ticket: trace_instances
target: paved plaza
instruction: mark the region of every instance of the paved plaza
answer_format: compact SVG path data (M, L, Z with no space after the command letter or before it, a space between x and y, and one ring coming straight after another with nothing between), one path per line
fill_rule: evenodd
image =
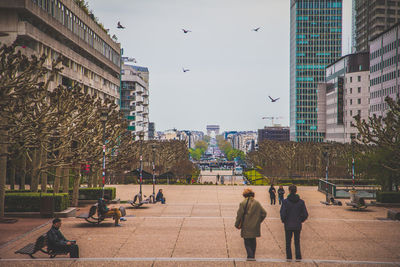
M233 227L238 204L242 199L243 186L216 185L162 185L168 204L149 204L139 209L130 208L130 204L120 204L127 207L127 220L122 227L114 227L111 218L97 226L90 225L83 220L74 218L63 219L62 231L67 238L77 240L80 248L80 260L71 260L64 256L59 256L55 259L49 259L47 255L37 252L37 260L32 260L27 256L13 253L47 231L51 223L12 240L0 247L0 266L107 266L111 265L126 266L282 266L290 265L307 266L400 266L400 221L385 220L387 209L383 207L370 207L364 211L355 211L345 206L324 206L319 202L324 199L324 195L318 192L316 187L299 187L298 193L305 200L310 218L304 223L301 238L303 261L290 263L285 261L285 244L283 226L279 218L279 205L271 206L267 201L267 186L253 186L256 196L267 211L267 217L262 226L262 237L257 239L256 262L245 262L246 254L240 232ZM132 199L139 189L138 185L117 185L117 198L124 200ZM152 185L145 185L142 190L148 195L152 193ZM87 207L77 212L84 212Z

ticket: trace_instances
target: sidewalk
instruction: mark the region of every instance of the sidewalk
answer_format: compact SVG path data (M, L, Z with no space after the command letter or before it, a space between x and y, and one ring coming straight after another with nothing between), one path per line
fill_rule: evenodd
M127 222L122 222L123 227L115 228L111 219L97 226L90 225L83 220L73 218L63 219L62 231L67 238L77 240L80 247L81 260L76 261L60 256L49 261L46 255L40 252L35 256L46 260L39 265L82 266L105 266L112 261L120 266L260 266L285 266L285 246L283 226L279 218L279 205L271 206L267 203L267 187L253 186L257 198L267 210L267 218L262 225L262 237L257 239L257 262L244 262L245 252L239 231L233 226L238 206L244 186L169 185L163 187L168 204L149 204L140 209L132 209L129 204L123 204L127 209ZM365 211L354 211L347 207L325 206L319 203L325 197L314 187L300 187L298 192L305 201L310 215L309 220L304 224L302 234L302 253L305 260L297 266L341 266L350 264L354 265L389 265L400 266L400 222L386 220L386 207L370 207ZM31 260L25 255L13 254L16 250L31 242L49 229L50 225L34 231L0 249L0 266L22 266L38 264L39 260ZM124 200L132 199L139 190L137 185L117 186L117 198ZM145 185L142 191L147 195L152 194L152 186Z

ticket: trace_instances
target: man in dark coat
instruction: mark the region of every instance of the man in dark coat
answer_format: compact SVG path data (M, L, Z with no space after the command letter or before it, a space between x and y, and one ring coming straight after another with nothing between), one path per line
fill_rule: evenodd
M60 219L57 218L53 220L53 224L51 229L47 232L48 246L49 250L52 250L58 252L66 252L70 254L70 258L79 258L79 248L75 241L67 240L63 235L59 229L60 228L62 224Z
M270 198L271 202L271 205L275 205L276 203L276 191L273 184L272 183L269 189Z
M300 199L299 195L296 194L298 188L294 185L290 185L289 190L290 194L288 196L283 202L280 211L281 220L284 224L286 244L286 251L287 259L292 260L291 241L292 237L294 233L295 252L296 256L296 260L301 260L300 239L300 233L302 228L302 224L308 217L308 213L304 201Z
M165 204L166 200L164 196L163 195L163 190L161 189L160 188L156 196L156 202L162 202L160 203Z
M235 227L238 229L241 229L241 236L244 240L244 244L247 252L247 259L251 261L255 260L256 244L256 237L260 237L260 225L267 215L265 210L258 201L254 199L254 192L250 189L245 189L243 193L245 200L240 203L235 223Z

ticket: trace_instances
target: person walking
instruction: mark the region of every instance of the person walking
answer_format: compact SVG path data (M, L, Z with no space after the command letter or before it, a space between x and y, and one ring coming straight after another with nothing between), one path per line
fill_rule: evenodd
M73 240L67 240L61 232L60 229L62 223L60 218L55 218L52 222L53 224L51 228L47 233L48 244L48 249L57 252L65 252L70 254L70 258L79 258L79 248L75 241Z
M269 189L270 198L271 202L271 205L275 205L276 203L276 191L273 184L272 183Z
M265 210L258 201L254 199L255 193L250 189L245 189L243 192L243 197L246 199L240 203L235 223L235 227L241 230L241 236L244 240L244 243L247 254L247 260L251 261L255 261L256 243L256 238L261 236L260 231L260 226L261 222L265 219L267 214Z
M278 191L278 195L279 205L281 205L284 199L285 190L284 189L282 185L280 185Z
M302 223L308 218L308 214L305 203L299 196L297 193L297 188L294 184L289 187L289 194L287 198L283 202L280 210L280 214L281 220L284 224L286 244L286 254L287 260L292 260L291 240L294 233L294 240L295 248L296 260L302 260L300 245L300 234L302 227Z

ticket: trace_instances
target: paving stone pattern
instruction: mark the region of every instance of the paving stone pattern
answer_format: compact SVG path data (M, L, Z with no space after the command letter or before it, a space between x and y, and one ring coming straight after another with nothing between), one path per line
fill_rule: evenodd
M242 199L243 186L179 185L163 185L155 188L163 188L168 204L149 204L139 209L132 209L129 204L123 204L127 209L127 221L122 223L123 227L114 227L111 218L99 225L91 225L82 220L74 218L63 219L62 231L67 238L77 240L80 248L81 260L71 261L63 256L59 256L54 260L48 260L46 254L36 253L39 259L32 261L24 261L30 257L13 253L47 231L50 225L34 231L0 249L0 266L38 266L39 260L44 259L39 264L45 266L106 266L117 261L118 266L264 266L287 265L285 258L285 243L283 226L279 218L279 205L271 206L268 202L267 187L257 186L252 187L258 199L267 211L267 218L262 225L262 237L257 239L257 262L244 262L245 250L239 231L233 227L238 204ZM382 207L370 207L364 211L355 211L345 206L325 206L319 203L325 197L314 187L299 187L299 194L305 201L310 215L308 220L304 223L301 238L302 253L304 261L296 264L300 266L341 266L349 264L362 266L391 265L400 266L400 221L385 220L387 209ZM138 185L117 185L117 197L123 200L131 199L139 190ZM148 195L152 193L152 186L146 185L142 191Z

